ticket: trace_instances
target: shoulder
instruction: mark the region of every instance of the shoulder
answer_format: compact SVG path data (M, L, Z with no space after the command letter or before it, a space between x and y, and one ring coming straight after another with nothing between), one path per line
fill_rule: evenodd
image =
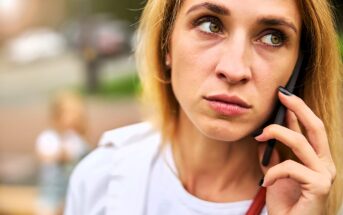
M122 158L124 154L130 153L142 148L147 148L151 145L155 144L151 141L147 141L150 139L156 139L159 135L153 128L150 123L144 122L108 131L103 134L99 142L98 147L94 150L87 156L81 161L74 171L73 176L74 177L84 178L81 176L90 174L89 171L90 170L107 172L106 168L111 168L108 166L114 166L112 165Z
M159 148L160 137L159 133L154 130L150 123L144 122L108 131L103 134L99 142L98 147L82 160L75 169L71 177L68 192L67 208L71 205L76 205L82 202L82 205L94 205L96 201L100 204L105 203L101 199L105 198L108 187L114 175L124 175L128 172L133 170L127 166L143 163L153 158L154 154Z
M152 135L156 134L156 132L153 128L151 124L147 122L142 122L140 123L134 124L119 128L108 131L103 134L100 140L99 145L100 147L105 146L110 146L115 148L119 148L125 146L129 144L134 144L136 140L140 140L143 138L147 138Z

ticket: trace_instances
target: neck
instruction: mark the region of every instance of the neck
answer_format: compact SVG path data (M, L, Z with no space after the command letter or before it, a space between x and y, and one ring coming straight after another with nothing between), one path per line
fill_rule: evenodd
M251 136L235 142L227 142L210 139L205 136L187 120L182 120L188 117L181 117L178 125L178 129L173 144L173 150L176 166L179 172L179 176L186 190L192 194L202 199L217 202L226 202L252 199L257 192L259 180L262 176L259 166L257 151L257 145Z

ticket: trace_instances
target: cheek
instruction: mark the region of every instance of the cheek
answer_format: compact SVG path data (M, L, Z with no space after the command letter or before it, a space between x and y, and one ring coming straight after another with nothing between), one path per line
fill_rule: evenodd
M189 39L184 38L182 39L175 39L172 44L173 44L172 51L172 83L173 89L175 94L178 99L178 94L189 94L191 97L198 94L204 84L213 71L215 63L213 57L214 56L213 51L197 46L193 41Z
M280 86L285 86L292 73L293 68L296 60L289 52L287 56L283 55L277 55L282 57L274 57L276 56L269 57L263 56L255 57L253 72L255 77L255 82L258 88L263 91L270 91L274 92ZM298 53L293 53L295 57Z
M258 94L259 99L256 104L257 111L261 114L262 118L267 118L272 111L277 100L277 90L279 86L285 86L292 73L293 67L293 63L290 63L290 60L295 62L296 58L295 60L288 56L283 58L276 59L256 58L255 59L253 71L254 77L254 84Z

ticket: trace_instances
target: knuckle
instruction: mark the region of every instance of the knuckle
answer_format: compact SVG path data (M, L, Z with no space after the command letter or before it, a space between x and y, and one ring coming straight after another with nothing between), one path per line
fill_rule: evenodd
M276 175L278 171L279 167L281 164L277 164L279 165L276 165L272 167L266 172L265 177L272 177Z
M325 130L325 126L323 122L323 121L318 118L316 118L314 124L313 122L312 130L314 131L318 131Z
M318 118L317 119L316 125L317 129L321 130L325 130L325 126L323 122L323 121Z
M276 125L275 124L271 124L271 125L265 128L264 131L270 134L274 133L276 129Z
M330 180L332 185L332 183L333 183L336 177L337 173L336 167L333 165L329 167L328 170L329 174L328 172L329 178L332 180Z
M324 177L320 179L320 181L319 179L320 183L318 187L319 189L319 193L323 195L327 195L330 192L332 184L331 180L326 177L324 178Z
M268 126L264 129L264 131L263 132L271 136L278 136L283 129L283 126L276 124L272 124Z
M295 161L289 159L287 160L286 160L281 163L280 164L280 168L284 170L288 170L292 168L294 168L295 164L296 166Z
M327 195L330 191L334 181L335 177L335 167L332 168L334 169L328 169L324 172L318 174L320 174L318 178L317 177L317 182L318 182L316 186L318 188L317 192L321 195Z
M331 172L331 176L333 180L335 179L337 175L337 171L335 167L333 167L330 172Z

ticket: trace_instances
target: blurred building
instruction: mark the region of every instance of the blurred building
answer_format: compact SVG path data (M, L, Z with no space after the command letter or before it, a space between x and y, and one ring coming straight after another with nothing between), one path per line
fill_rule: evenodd
M63 22L66 16L66 0L4 0L0 0L0 44L6 39L19 33L29 28L39 26L57 26Z

